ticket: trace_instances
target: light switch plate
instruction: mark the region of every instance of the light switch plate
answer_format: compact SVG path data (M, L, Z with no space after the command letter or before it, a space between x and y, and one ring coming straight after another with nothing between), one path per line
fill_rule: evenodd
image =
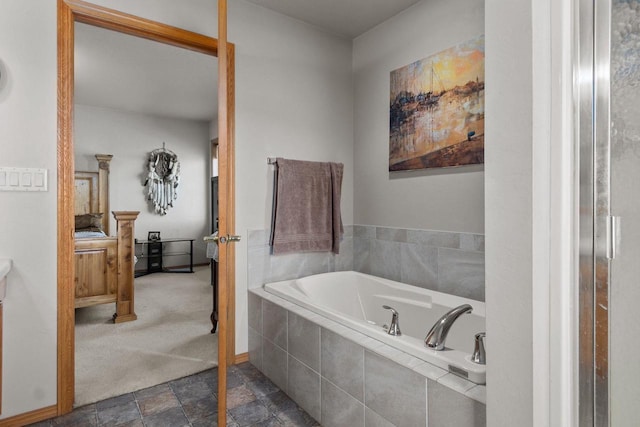
M0 191L25 191L29 192L48 191L47 169L27 168L5 167L0 167Z

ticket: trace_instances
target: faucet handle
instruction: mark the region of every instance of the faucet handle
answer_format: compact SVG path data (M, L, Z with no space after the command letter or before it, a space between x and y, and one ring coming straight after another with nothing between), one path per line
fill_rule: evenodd
M477 364L486 365L486 352L484 342L486 336L486 332L480 332L475 335L475 341L474 352L472 356L472 361Z
M393 313L392 314L397 316L399 314L393 307L386 305L382 305L382 309L383 308L387 310L389 310Z
M382 305L383 308L392 312L392 318L391 323L387 331L388 334L391 335L398 336L402 335L399 325L399 313L393 307L386 305Z

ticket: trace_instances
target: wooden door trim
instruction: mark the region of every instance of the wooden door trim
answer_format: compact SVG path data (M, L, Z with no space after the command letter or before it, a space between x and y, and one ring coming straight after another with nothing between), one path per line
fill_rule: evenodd
M58 98L57 121L58 128L57 149L58 153L57 162L57 284L58 289L57 334L57 414L61 415L73 411L75 377L74 258L74 241L73 237L74 219L74 189L73 180L74 164L73 147L74 51L74 22L80 22L218 57L218 40L199 34L99 6L79 0L57 0L57 22ZM227 135L223 161L228 165L227 200L227 234L234 234L235 224L234 127L235 123L234 60L235 45L226 42L226 75L227 102L217 108L225 110ZM227 245L227 287L221 287L219 299L224 300L229 308L228 317L220 319L219 329L226 337L225 341L219 344L219 358L226 367L226 360L233 364L235 355L235 251L232 245Z
M75 22L80 22L107 29L191 50L211 55L218 56L218 40L207 36L126 13L93 4L80 0L64 0L65 4L71 9Z
M218 94L219 104L218 115L218 143L220 159L218 163L220 180L219 181L219 208L222 212L231 204L230 191L233 187L231 182L222 180L226 176L232 176L233 169L229 161L228 130L229 126L228 115L230 108L229 101L230 97L228 81L229 70L228 66L229 62L227 46L227 0L218 0L218 39L220 50L218 58ZM230 357L224 357L219 360L218 391L218 410L217 425L226 426L226 395L227 385L226 370L228 361L233 363L235 354ZM236 269L229 266L235 265L233 254L234 245L219 244L219 259L221 263L221 267L218 272L219 285L233 281L232 273ZM224 286L219 286L218 314L220 319L228 321L230 313L228 297L233 294L227 292ZM227 344L232 335L227 328L220 328L218 337L219 353L227 355L228 351ZM219 231L222 236L233 234L233 217L221 216L219 223Z

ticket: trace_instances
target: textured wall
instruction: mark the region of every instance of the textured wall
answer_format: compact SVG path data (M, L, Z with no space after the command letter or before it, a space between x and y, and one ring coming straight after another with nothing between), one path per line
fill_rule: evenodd
M487 394L487 421L489 426L533 426L532 320L532 211L533 178L532 169L532 109L532 0L486 0L486 34L487 56L485 76L487 88L485 110L486 114L485 133L487 143L485 147L486 259L486 329L492 348L510 349L503 352L496 352L491 363L487 365L487 381L490 385Z
M247 351L247 310L246 301L247 277L243 274L247 268L247 230L268 228L270 223L273 166L267 165L267 156L276 156L304 160L343 162L345 166L342 190L342 219L348 224L353 222L353 151L351 42L322 32L312 27L246 2L234 1L230 3L229 38L237 45L236 162L236 232L246 236L236 247L237 258L236 267L236 352L241 353Z
M353 46L354 94L354 223L393 227L477 233L484 233L484 174L482 165L404 172L388 173L389 143L389 100L391 71L476 37L484 33L484 2L476 0L436 0L422 1L355 39Z
M3 166L47 168L49 172L49 191L45 193L1 193L0 233L2 244L0 256L15 259L4 311L4 335L3 418L55 404L56 400L56 167L56 2L48 0L5 0L0 5L0 45L3 80L0 89L0 129ZM236 43L237 232L242 235L248 228L265 228L270 208L270 170L266 163L267 155L338 161L351 165L353 156L351 42L241 0L235 0L229 4L229 41ZM97 0L93 3L215 37L217 33L216 0L189 0L188 5L172 0ZM247 351L246 242L238 246L237 268L236 331L237 353ZM344 178L343 213L345 222L352 223L352 171L349 165Z
M0 257L13 259L13 268L8 277L7 297L3 304L4 308L3 333L2 418L56 403L56 302L57 298L56 275L56 186L57 174L56 149L56 3L48 0L6 0L0 6L0 70L2 74L0 85L0 159L2 166L48 169L48 192L0 192Z

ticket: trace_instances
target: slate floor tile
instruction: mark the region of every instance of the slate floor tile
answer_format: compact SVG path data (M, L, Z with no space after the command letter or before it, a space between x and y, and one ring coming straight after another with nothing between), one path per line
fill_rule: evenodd
M183 404L199 400L204 397L208 397L213 400L214 398L214 392L204 378L193 378L188 381L177 380L177 381L170 382L170 386L178 400Z
M244 385L238 387L232 388L227 390L227 409L232 409L256 400L256 396L249 388Z
M296 409L283 412L276 414L277 418L282 422L283 426L288 427L315 427L321 425L314 419L304 411L300 409Z
M96 405L92 404L77 409L70 413L52 420L52 426L75 427L90 427L97 426L97 416Z
M135 401L131 401L121 405L109 407L105 409L97 411L98 426L116 426L137 420L142 418Z
M126 393L128 394L118 396L101 401L96 403L96 409L99 411L116 406L119 406L130 402L135 401L135 397L133 393Z
M283 391L277 390L276 392L265 395L258 398L273 414L277 413L297 409L297 404L287 396Z
M240 375L244 376L247 381L254 381L265 377L255 366L248 362L245 362L234 366L234 368L238 371Z
M244 384L243 379L242 381L242 376L234 370L233 369L229 369L227 373L227 389L235 388Z
M66 415L34 424L30 427L96 427L100 426L119 427L217 427L217 369L211 369L197 374L81 407ZM299 426L306 427L320 425L304 411L273 383L248 362L243 364L229 367L227 382L228 386L227 405L227 427L270 427Z
M138 405L143 418L153 414L163 412L169 409L180 407L180 403L171 389L167 388L166 390L160 393L142 398L138 398Z
M239 425L241 427L250 426L263 421L270 417L269 410L261 403L257 401L253 401L229 410L234 419Z
M252 381L247 383L247 385L253 392L257 397L265 396L280 390L272 381L267 378L263 376L263 377Z
M210 388L214 393L217 392L217 369L211 369L194 375L195 378L204 381Z
M253 426L250 427L282 427L283 425L280 421L279 419L274 416L271 416L271 417L267 419L257 423L251 425Z
M205 397L198 400L187 402L182 405L183 410L188 419L192 422L195 420L202 419L212 415L217 414L217 400L212 397Z
M164 383L158 385L140 390L133 392L137 400L151 397L156 396L170 390L169 383Z
M119 425L113 427L144 427L144 423L143 423L142 419L138 419L131 421L120 424Z
M156 413L144 418L143 421L145 427L189 427L190 424L183 411L179 406L174 408L168 409L162 412Z

